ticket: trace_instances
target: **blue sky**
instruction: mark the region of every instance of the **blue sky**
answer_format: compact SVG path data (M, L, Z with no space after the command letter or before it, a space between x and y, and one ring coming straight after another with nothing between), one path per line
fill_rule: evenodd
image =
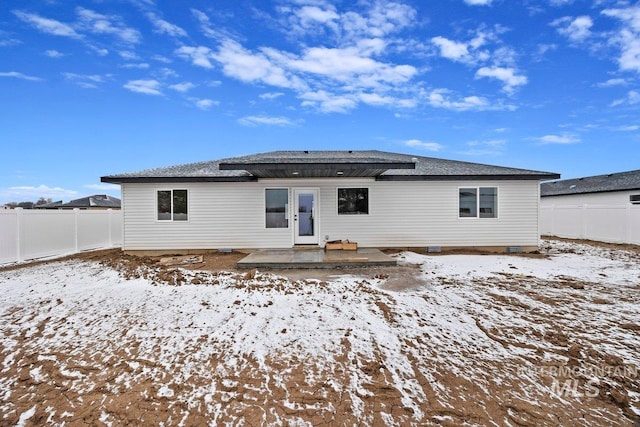
M168 2L149 0L44 1L30 2L8 0L0 10L0 203L48 198L67 200L95 193L119 194L119 188L99 183L99 176L280 149L373 149L556 172L566 178L637 169L640 150L640 4L626 1L508 0L354 1L290 0L275 1L235 0Z

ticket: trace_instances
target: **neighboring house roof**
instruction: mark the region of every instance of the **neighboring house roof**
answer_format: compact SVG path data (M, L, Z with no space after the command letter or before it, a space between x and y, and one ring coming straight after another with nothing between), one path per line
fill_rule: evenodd
M541 197L565 195L610 192L630 190L640 190L640 169L632 171L608 174L588 177L547 182L541 184Z
M73 200L67 203L62 203L62 201L58 201L42 205L37 206L38 209L55 209L88 208L121 208L121 199L108 195L93 195Z
M210 161L145 170L137 172L105 176L101 178L102 182L116 183L139 182L199 182L203 181L224 182L255 181L260 178L344 177L374 177L378 180L397 180L401 181L422 180L504 179L545 180L560 178L559 174L537 171L496 166L372 150L366 151L277 151Z
M34 207L38 209L55 209L59 207L64 204L63 203L62 200L58 201L57 201L39 205L35 205Z

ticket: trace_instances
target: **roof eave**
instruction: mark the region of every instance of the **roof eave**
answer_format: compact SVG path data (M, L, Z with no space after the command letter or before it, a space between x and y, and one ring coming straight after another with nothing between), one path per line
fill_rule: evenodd
M135 183L182 183L205 182L251 182L259 180L253 176L223 177L188 177L184 176L170 177L116 177L106 176L101 178L101 182L114 184Z
M531 174L489 175L469 174L471 175L383 175L376 177L376 180L381 181L453 181L476 180L533 180L537 181L557 179L561 176L558 174Z

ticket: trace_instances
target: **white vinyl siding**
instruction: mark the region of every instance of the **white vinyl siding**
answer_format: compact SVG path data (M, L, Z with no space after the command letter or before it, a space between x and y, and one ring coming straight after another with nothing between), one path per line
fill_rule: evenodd
M379 181L363 178L326 179L272 179L240 183L196 183L181 185L189 193L189 222L156 222L156 191L163 188L157 184L135 183L123 184L125 250L160 249L272 248L290 248L293 244L293 228L265 228L265 189L270 188L288 188L291 198L295 187L317 188L319 193L316 217L320 241L343 239L355 240L362 247L484 246L536 246L538 242L538 181L424 181L402 182ZM459 187L499 187L499 218L488 221L461 221L459 217L459 200L458 191ZM337 188L368 188L369 215L338 215ZM290 199L289 210L293 206Z

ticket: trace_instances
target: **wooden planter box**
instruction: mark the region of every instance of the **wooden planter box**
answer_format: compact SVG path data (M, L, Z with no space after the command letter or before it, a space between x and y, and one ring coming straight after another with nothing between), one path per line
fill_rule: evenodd
M353 251L357 250L357 243L355 242L343 241L330 241L325 244L325 249L326 251L333 250L348 250Z
M342 250L342 242L338 241L333 241L331 242L327 242L325 245L325 250Z
M357 249L357 242L342 241L342 248L343 250L347 250L356 251Z

